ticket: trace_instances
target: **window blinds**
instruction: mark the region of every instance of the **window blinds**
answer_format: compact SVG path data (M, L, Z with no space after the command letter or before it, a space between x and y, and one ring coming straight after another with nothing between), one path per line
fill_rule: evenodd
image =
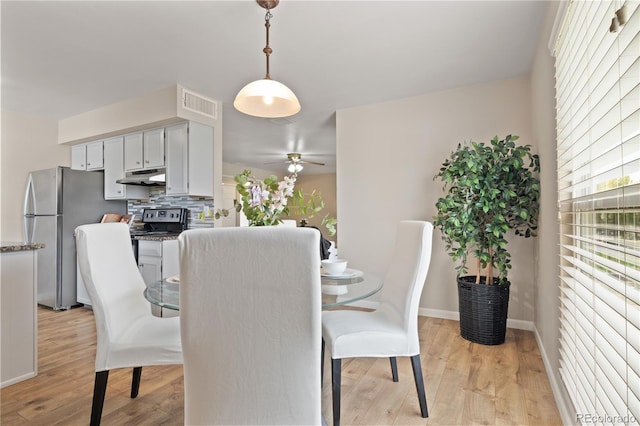
M579 423L636 424L640 421L640 9L640 1L614 1L574 1L568 7L556 45L557 155L561 242L560 263L560 336L561 376L574 405ZM622 8L623 12L616 19L616 11Z

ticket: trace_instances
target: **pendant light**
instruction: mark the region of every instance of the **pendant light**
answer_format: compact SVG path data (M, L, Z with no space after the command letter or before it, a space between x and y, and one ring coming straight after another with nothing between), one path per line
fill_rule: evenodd
M267 118L274 118L287 117L295 114L299 112L301 108L300 104L296 96L288 87L281 83L271 79L269 68L269 57L272 51L269 45L269 37L270 19L272 16L270 10L278 5L279 0L256 0L257 3L266 10L265 20L266 34L266 45L263 51L266 56L266 74L264 79L254 81L243 87L237 95L234 101L234 107L239 111L248 115Z

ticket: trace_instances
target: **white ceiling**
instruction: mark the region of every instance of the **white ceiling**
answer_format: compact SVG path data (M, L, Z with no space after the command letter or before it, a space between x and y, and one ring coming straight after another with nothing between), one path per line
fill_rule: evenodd
M335 171L335 110L422 94L432 91L523 75L529 73L546 5L545 1L314 1L284 0L271 13L271 77L286 84L297 94L302 106L301 112L286 120L270 120L244 116L231 106L236 94L245 83L264 77L264 10L251 0L223 1L69 1L1 1L1 47L2 109L59 119L77 114L178 83L197 92L223 102L223 161L284 172L285 167L264 164L286 158L286 152L301 152L306 159L327 162L326 166L307 166L304 173L329 173Z

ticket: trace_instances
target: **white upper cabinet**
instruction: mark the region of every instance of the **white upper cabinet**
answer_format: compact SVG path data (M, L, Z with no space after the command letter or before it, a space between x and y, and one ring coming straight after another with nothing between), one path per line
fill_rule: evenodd
M124 185L116 183L115 181L124 177L124 158L123 153L124 137L117 137L104 141L104 163L105 167L104 172L104 199L119 199L124 198Z
M124 161L125 171L139 170L143 168L143 136L141 132L124 136Z
M71 151L71 169L78 170L86 170L86 144L81 144L72 146Z
M148 198L148 190L144 187L124 185L115 182L125 176L124 163L124 137L120 136L104 141L104 199L139 199Z
M166 128L166 148L167 152L166 167L166 195L179 195L188 194L188 143L187 139L188 135L188 127L186 122Z
M164 167L165 163L164 128L160 128L142 132L126 135L124 142L124 159L125 171L132 171Z
M164 128L161 128L143 132L143 150L144 168L151 168L164 167L165 163L165 145L164 134L165 136Z
M103 169L103 141L98 141L94 142L86 143L86 158L87 170L98 170Z
M103 141L96 141L94 142L86 143L72 146L71 153L71 168L77 170L99 170L103 169Z
M166 195L184 195L213 197L213 139L214 135L213 128L196 122L187 122L166 128L167 159L166 178Z

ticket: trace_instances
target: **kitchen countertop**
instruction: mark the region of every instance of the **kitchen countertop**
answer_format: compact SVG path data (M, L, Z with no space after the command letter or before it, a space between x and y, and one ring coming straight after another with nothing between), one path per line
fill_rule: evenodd
M20 251L35 250L44 248L46 246L42 243L34 243L18 242L14 242L2 241L0 244L0 253L15 252Z

